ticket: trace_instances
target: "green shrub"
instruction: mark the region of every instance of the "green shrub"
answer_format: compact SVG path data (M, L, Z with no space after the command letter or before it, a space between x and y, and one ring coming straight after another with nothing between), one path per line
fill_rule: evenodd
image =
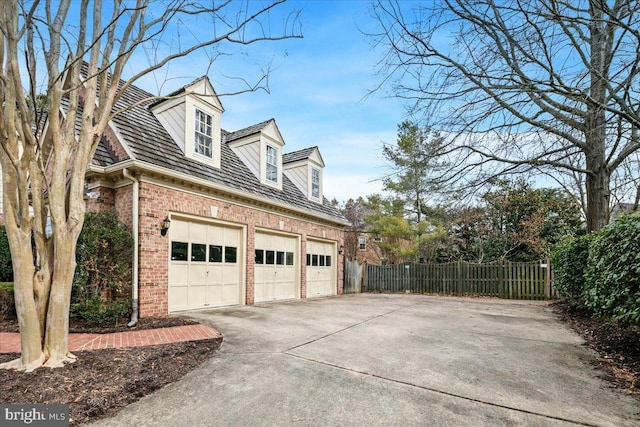
M133 243L133 238L127 227L119 222L114 212L96 212L86 214L83 229L79 237L76 249L76 259L77 263L72 292L72 316L81 318L89 323L114 322L120 317L126 314L130 307L130 301Z
M6 232L6 228L0 224L0 282L13 282L13 275L11 255L9 247L9 244Z
M585 306L593 312L597 317L610 317L623 323L640 324L640 216L636 214L624 215L600 232L592 241L587 268L585 287L583 293Z
M111 301L105 301L99 296L91 296L71 305L71 316L77 318L83 319L89 325L97 325L116 324L120 318L127 316L132 303L128 298Z
M0 282L0 320L3 320L8 317L15 317L16 314L15 309L15 303L13 289L13 283L9 282Z
M561 242L555 246L552 252L551 257L554 279L554 287L562 297L577 298L581 296L585 283L586 268L588 260L590 244L596 234L588 234L582 236L568 239Z

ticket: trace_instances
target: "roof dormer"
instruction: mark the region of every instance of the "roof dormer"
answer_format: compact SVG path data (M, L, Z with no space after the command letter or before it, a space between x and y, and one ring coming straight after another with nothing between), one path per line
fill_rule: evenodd
M282 153L283 147L285 143L274 119L269 120L258 124L235 132L227 134L227 143L261 182L261 184L273 187L282 190L282 170L283 166Z
M310 147L296 152L288 153L283 156L283 163L284 171L289 179L306 195L309 200L322 204L323 202L323 182L322 175L325 164L320 154L318 147Z
M149 108L181 149L186 157L220 168L221 127L220 123L221 115L224 109L216 93L207 77L203 77L166 96L166 98L154 104Z

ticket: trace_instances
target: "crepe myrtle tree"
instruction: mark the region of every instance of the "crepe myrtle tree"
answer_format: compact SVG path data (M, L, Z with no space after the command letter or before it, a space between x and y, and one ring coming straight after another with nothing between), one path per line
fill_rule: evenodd
M122 1L61 0L57 2L7 0L0 3L0 94L3 100L0 115L0 165L2 169L4 217L12 258L16 307L21 337L21 358L0 365L4 368L32 371L40 366L57 367L75 360L68 347L70 297L75 265L75 245L83 225L85 206L83 195L86 171L106 126L120 111L114 107L126 89L142 77L166 67L172 61L200 51L211 59L232 52L234 46L301 36L297 11L283 9L284 0L257 2L196 2L169 0L156 5L150 0ZM268 89L268 70L261 70L255 84L243 79L247 86L233 92ZM46 92L46 105L43 112L38 107L38 96ZM133 75L125 75L125 69L136 69ZM133 64L134 52L143 51ZM145 66L140 66L140 57L146 58ZM46 83L39 87L39 78Z
M591 231L603 228L608 221L612 174L640 147L638 129L640 125L640 52L640 3L634 0L537 0L533 1L463 0L439 0L419 4L379 0L371 10L380 25L374 37L384 53L379 63L383 86L389 87L394 95L407 102L410 113L425 119L426 124L448 138L449 145L437 154L448 160L449 169L435 179L442 188L471 187L481 185L498 176L544 170L552 174L562 171L578 175L584 197L587 229Z

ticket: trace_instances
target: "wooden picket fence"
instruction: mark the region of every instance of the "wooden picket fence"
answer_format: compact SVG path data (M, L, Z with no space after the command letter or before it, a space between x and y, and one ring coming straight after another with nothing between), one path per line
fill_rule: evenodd
M536 262L516 262L500 261L491 263L477 264L460 261L451 263L435 264L403 264L379 266L364 264L363 292L372 292L376 291L426 293L453 295L470 295L487 296L511 299L551 299L557 296L552 286L551 268L548 261Z

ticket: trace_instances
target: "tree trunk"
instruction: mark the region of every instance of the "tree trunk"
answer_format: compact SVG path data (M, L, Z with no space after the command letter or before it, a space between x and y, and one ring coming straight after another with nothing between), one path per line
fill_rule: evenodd
M590 50L591 54L589 74L590 78L590 100L587 104L585 127L586 157L586 164L588 172L586 180L587 206L586 218L588 232L600 230L607 225L609 217L610 173L606 165L606 118L604 106L606 102L606 80L608 64L605 63L606 39L602 7L597 1L590 1L591 12L590 33Z
M60 229L55 235L55 257L56 261L54 265L52 283L47 314L44 350L47 360L45 366L53 368L75 361L75 357L69 352L68 347L69 316L71 289L76 264L75 257L75 244L78 237L68 231L60 232Z
M587 201L587 209L586 213L587 229L588 232L601 230L609 223L609 206L610 192L609 188L610 180L610 175L605 168L601 167L598 169L590 169L595 171L587 175L586 183Z
M12 233L8 233L10 249L12 254L12 263L14 278L14 296L21 338L21 358L1 365L3 367L21 370L32 371L41 366L45 359L42 347L42 333L34 299L33 284L35 269L31 261L33 257L31 246L30 229L28 234L22 230ZM16 223L12 220L7 220L7 227L15 227Z

